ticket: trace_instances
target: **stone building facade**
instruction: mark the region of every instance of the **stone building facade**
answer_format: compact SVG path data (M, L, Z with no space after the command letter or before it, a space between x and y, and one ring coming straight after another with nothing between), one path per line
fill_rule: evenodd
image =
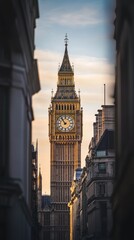
M79 240L80 238L80 185L82 169L80 168L78 168L75 170L74 179L72 182L71 189L70 187L71 196L71 200L68 204L68 206L70 210L70 240Z
M113 189L115 162L114 135L114 105L106 105L101 108L96 115L96 120L93 125L94 129L94 135L89 145L89 151L87 156L85 160L85 166L83 170L79 179L72 182L71 191L71 199L69 203L70 211L70 219L72 219L72 232L70 228L70 239L75 240L75 233L77 232L79 240L91 239L94 240L107 240L111 239L112 221L112 214L111 197ZM75 211L72 210L75 209Z
M87 231L88 239L96 240L98 239L103 240L110 239L111 235L112 225L112 214L111 197L113 189L114 173L115 152L114 145L114 130L115 124L114 113L115 109L113 105L103 105L102 109L98 110L98 114L96 114L96 120L93 125L94 129L94 135L89 145L89 151L88 155L86 159L87 175L87 193L86 191L87 199L87 226L88 230Z
M115 161L114 147L113 143L114 139L113 131L109 130L105 130L105 131L97 145L96 149L92 151L94 151L94 158L86 158L87 164L87 217L88 233L89 239L110 239L111 232L112 228L112 214L111 197L113 189L114 173L114 159ZM109 146L106 146L108 142L110 142Z

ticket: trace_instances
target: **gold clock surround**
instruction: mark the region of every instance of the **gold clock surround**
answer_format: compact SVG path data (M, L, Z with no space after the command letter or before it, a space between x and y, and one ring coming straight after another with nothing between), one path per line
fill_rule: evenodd
M64 132L71 132L69 131L73 130L75 123L74 125L74 120L72 116L68 115L62 115L58 117L56 123L56 127L59 131Z

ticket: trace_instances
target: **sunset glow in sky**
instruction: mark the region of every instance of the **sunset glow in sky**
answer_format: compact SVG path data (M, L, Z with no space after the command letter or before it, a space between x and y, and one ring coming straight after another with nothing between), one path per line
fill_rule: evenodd
M92 136L92 127L95 120L95 115L100 108L104 101L103 92L104 84L106 84L106 89L107 93L106 102L108 104L113 104L114 80L114 67L115 49L113 37L114 29L113 23L114 19L114 9L113 0L70 0L66 1L62 0L39 0L39 4L40 18L36 21L37 24L35 32L35 41L36 47L35 56L38 60L38 64L41 87L41 91L33 97L33 107L35 119L33 122L33 143L35 143L38 138L39 152L39 162L41 169L43 180L43 193L49 193L50 177L50 145L48 137L48 108L51 102L51 90L53 89L55 93L57 87L58 73L58 67L62 62L64 51L64 39L66 32L68 35L68 50L70 61L70 63L74 65L74 76L76 93L80 88L81 96L81 104L83 108L83 131L82 154L82 166L84 166L85 158L88 152L88 145Z

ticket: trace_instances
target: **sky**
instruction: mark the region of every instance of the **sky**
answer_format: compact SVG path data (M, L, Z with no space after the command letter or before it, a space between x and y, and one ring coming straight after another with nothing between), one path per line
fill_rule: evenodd
M83 168L85 162L85 158L88 153L88 146L92 136L93 136L93 123L98 109L100 109L104 102L104 84L106 84L106 104L113 104L114 102L113 96L114 92L114 73L115 51L115 43L113 38L114 32L114 0L70 0L66 1L62 0L39 0L39 6L40 18L36 20L35 39L35 56L38 60L38 66L41 89L33 98L33 107L34 115L32 140L35 145L37 138L38 140L38 160L42 175L43 181L43 194L50 194L50 145L48 137L48 108L51 102L51 94L52 88L55 94L57 88L58 72L58 68L62 61L65 47L64 42L65 34L67 33L69 41L68 42L68 50L70 63L74 65L74 76L76 93L80 88L81 101L81 105L83 108L83 135L81 160Z

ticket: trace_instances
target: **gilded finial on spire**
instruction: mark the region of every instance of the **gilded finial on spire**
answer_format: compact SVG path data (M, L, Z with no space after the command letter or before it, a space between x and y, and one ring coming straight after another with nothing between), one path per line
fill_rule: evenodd
M64 41L65 41L65 46L69 45L68 44L68 40L67 33L66 33Z

